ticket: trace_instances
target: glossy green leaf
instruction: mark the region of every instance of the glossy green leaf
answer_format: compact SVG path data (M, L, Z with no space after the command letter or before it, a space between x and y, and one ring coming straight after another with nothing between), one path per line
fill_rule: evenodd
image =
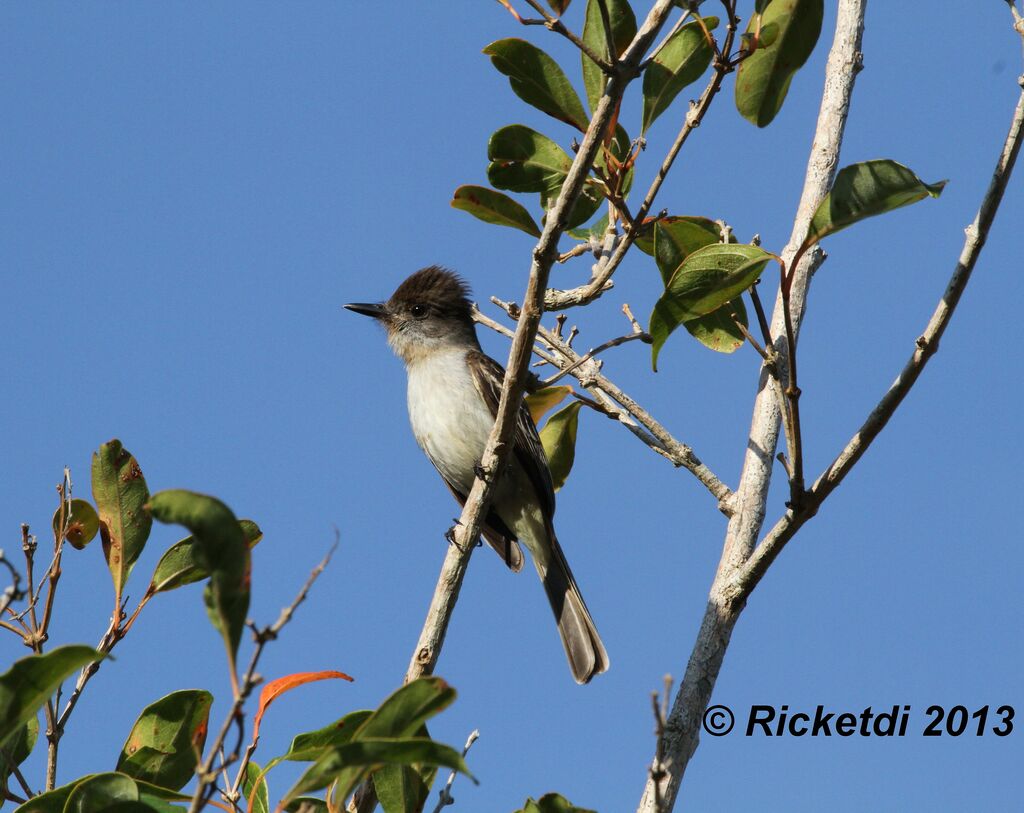
M685 25L674 34L657 54L644 73L643 84L642 133L646 133L651 124L665 111L684 88L696 81L705 73L714 55L713 49L707 40L699 22L695 21ZM717 27L720 19L712 16L703 18L703 22L709 31Z
M464 184L456 189L450 205L454 208L468 212L479 219L489 223L516 228L538 238L541 232L535 221L523 206L503 193L484 187Z
M242 784L243 798L248 806L248 800L252 799L252 806L243 808L252 813L268 813L272 810L269 799L269 790L261 769L258 764L251 761L246 765L246 771Z
M765 5L762 15L753 14L746 33L752 34L760 24L762 30L775 25L770 46L759 48L741 63L738 69L735 86L735 97L737 108L743 117L759 127L767 126L780 110L794 74L806 61L816 45L821 30L824 0L772 0Z
M156 593L169 591L204 579L209 576L209 572L199 564L196 557L195 540L192 535L172 545L161 558L156 567L149 588L149 592ZM256 523L248 519L241 519L239 524L251 550L262 538L262 531Z
M585 132L589 124L589 118L586 114L576 92L560 67L548 54L525 40L514 38L508 38L491 43L483 51L499 71L509 77L511 88L522 100L548 114Z
M662 218L646 218L635 241L636 248L653 257L655 256L654 240L655 236L654 230L659 223L673 224L680 221L687 222L699 227L704 231L710 232L716 235L716 241L720 240L721 227L714 221L708 218L697 216L669 216Z
M707 347L717 352L732 353L744 343L745 339L734 318L733 313L745 327L749 326L746 309L741 297L737 297L711 313L683 323L684 328L695 338Z
M524 401L535 424L539 424L543 415L563 401L574 389L568 385L555 385L544 387L526 396Z
M285 799L321 789L335 782L336 799L346 799L371 772L385 765L431 765L457 771L476 781L468 769L461 754L451 747L427 738L411 737L359 738L349 743L331 748L307 769Z
M65 527L64 539L76 549L81 550L95 537L99 529L99 516L89 501L74 498L70 503L70 512L64 519L63 527L60 507L55 511L52 522L54 533L59 535Z
M635 36L637 29L636 19L628 0L605 0L616 53L612 56L616 60L623 54ZM598 0L588 0L581 38L592 50L610 62L614 60L609 55L606 33ZM588 57L581 53L583 79L588 102L591 112L596 109L604 90L606 77L601 68Z
M0 746L6 746L9 738L13 738L36 713L66 678L91 662L100 660L106 656L90 647L79 645L66 645L41 655L31 655L15 661L7 672L0 676Z
M174 790L180 790L193 776L196 766L196 751L201 752L206 740L209 713L213 698L209 692L198 690L180 690L167 695L145 708L135 723L119 757L117 770L132 777Z
M535 192L556 193L561 187L573 161L564 150L550 138L528 127L521 125L510 125L500 129L491 136L488 145L488 158L491 162L488 168L488 179L496 188L520 192Z
M204 598L210 619L225 641L231 675L236 674L236 656L249 605L250 583L250 553L246 538L236 517L224 503L213 497L184 490L166 490L153 495L148 506L154 518L165 523L183 525L193 533L196 562L211 574L204 592Z
M127 789L124 779L131 781L131 778L120 774L90 774L80 777L65 785L58 787L51 791L38 795L16 809L14 813L62 813L71 794L81 785L99 777L123 777L123 779L107 780ZM174 811L184 811L184 808L168 804L169 801L186 802L192 797L136 780L134 784L138 792L138 804L144 805L146 810L167 813ZM97 809L105 811L122 809L117 806L131 804L131 800L122 800Z
M588 227L584 227L567 230L569 236L579 240L589 241L592 237L602 239L608 227L608 214L606 213Z
M430 788L416 767L407 765L386 765L375 772L372 777L377 796L384 813L417 813L422 810L429 795ZM424 770L433 771L428 768Z
M652 338L652 366L657 371L657 358L667 338L679 325L699 318L716 310L729 301L736 298L756 281L773 255L756 246L741 244L715 244L699 249L688 256L670 280L663 295L656 304L651 317L649 332Z
M705 218L678 216L680 217L665 218L655 223L654 229L653 252L664 285L667 286L673 275L686 258L695 251L709 245L718 244L720 237L720 229L717 224Z
M293 761L313 761L325 748L343 744L352 740L358 730L375 713L370 710L358 710L347 714L328 726L314 731L299 734L295 736L284 758Z
M528 799L523 808L515 813L596 813L596 811L575 806L558 793L547 793L538 800Z
M891 160L877 159L848 166L839 171L831 189L814 214L803 246L808 247L825 237L866 218L917 202L929 196L938 198L947 181L928 184L923 182L907 167Z
M113 579L116 595L120 597L132 568L142 551L150 533L152 518L143 508L150 495L137 460L124 448L119 440L113 439L101 447L92 457L92 491L100 523L100 530L104 553Z
M0 794L9 787L8 783L12 765L16 767L25 761L31 753L38 739L39 727L38 715L33 715L26 720L8 739L2 747L4 752L0 759Z
M560 490L570 474L574 461L578 419L578 413L583 403L574 401L550 417L539 434L544 448L555 491Z
M64 808L65 813L94 813L107 810L115 803L128 801L139 802L139 789L131 777L118 773L100 773L78 783L68 796Z

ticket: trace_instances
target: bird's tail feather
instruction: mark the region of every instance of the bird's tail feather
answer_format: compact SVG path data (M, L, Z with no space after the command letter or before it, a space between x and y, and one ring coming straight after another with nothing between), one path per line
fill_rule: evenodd
M533 557L557 622L558 630L576 683L587 684L595 675L606 671L610 664L607 653L555 535L551 534L551 555L546 562Z

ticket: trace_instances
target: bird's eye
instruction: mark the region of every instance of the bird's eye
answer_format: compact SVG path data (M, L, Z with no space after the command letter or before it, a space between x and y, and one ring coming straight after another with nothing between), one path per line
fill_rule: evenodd
M410 307L410 312L413 317L419 319L426 317L428 310L426 305L420 304L415 304Z

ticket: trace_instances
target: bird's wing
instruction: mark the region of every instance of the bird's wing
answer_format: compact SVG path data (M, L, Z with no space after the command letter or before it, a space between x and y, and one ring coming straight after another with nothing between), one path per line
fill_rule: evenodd
M544 450L535 425L526 405L522 403L518 409L513 436L513 456L527 475L534 489L546 523L550 528L555 510L554 489ZM466 356L475 386L493 415L497 414L504 371L500 364L479 351L472 351Z

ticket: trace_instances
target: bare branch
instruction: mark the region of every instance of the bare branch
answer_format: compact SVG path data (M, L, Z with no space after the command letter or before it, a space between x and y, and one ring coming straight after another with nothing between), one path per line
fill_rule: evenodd
M938 350L940 340L954 313L986 240L1020 150L1024 123L1024 77L1021 77L1022 90L990 184L974 220L966 230L965 242L958 261L945 291L925 329L916 342L912 354L899 375L862 425L828 468L822 473L808 492L799 511L788 511L768 533L737 576L734 585L740 600L751 592L784 546L804 523L815 515L821 504L838 486L882 430L916 382L930 359Z
M717 500L719 509L728 515L731 491L697 456L689 446L673 437L661 424L633 399L607 378L591 363L577 365L581 358L566 340L540 326L537 334L562 360L557 360L548 355L541 356L558 367L572 366L571 374L606 407L610 407L616 413L615 417L644 443L678 467L683 467L692 472ZM492 297L493 302L515 318L519 310L513 305ZM622 409L641 426L623 416Z
M445 785L439 793L439 801L434 809L433 813L440 813L445 806L454 804L455 801L451 794L451 789L456 778L457 772L453 770L450 774ZM462 750L462 755L464 759L469 750L479 737L479 731L474 729L470 734Z
M707 608L683 679L666 722L664 742L664 777L656 784L649 776L638 809L642 813L655 813L659 797L671 810L687 765L699 742L700 716L708 705L733 629L743 607L743 601L733 601L736 592L730 581L750 555L762 526L779 430L780 409L767 368L762 367L740 483L731 501L734 512L729 521L720 564L710 592ZM860 48L866 0L839 0L836 30L826 69L824 93L791 242L783 256L793 275L790 303L795 335L802 317L811 266L809 257L794 267L791 262L815 209L829 189L834 178L855 78L860 66ZM777 299L771 335L784 336L781 304Z

